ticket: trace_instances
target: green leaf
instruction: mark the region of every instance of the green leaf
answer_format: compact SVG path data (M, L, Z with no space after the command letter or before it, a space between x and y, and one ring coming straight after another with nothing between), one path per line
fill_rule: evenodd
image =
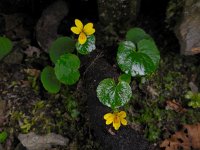
M147 39L152 40L151 36L145 32L145 31L140 28L131 28L126 34L126 39L127 41L131 41L136 44L141 40L143 39Z
M145 54L149 56L155 65L158 65L160 60L160 53L154 41L150 40L143 39L143 41L142 39L139 43L138 41L137 48L138 46L138 51Z
M122 106L127 103L130 99L132 95L132 91L131 88L127 82L122 81L120 82L116 85L115 81L113 79L109 78L107 78L100 82L97 88L97 97L99 98L100 102L107 106L112 108L113 109L118 108Z
M91 36L87 36L87 40L84 44L80 44L78 41L76 44L76 48L79 53L83 55L87 55L88 54L94 50L96 49L95 44L95 36L93 35L89 35Z
M13 46L11 41L9 41L11 40L5 37L0 37L0 60L4 57L12 50Z
M54 68L53 68L49 66L48 66L44 68L41 74L41 81L45 89L50 93L56 93L60 91L61 84L60 83L56 77L55 74Z
M0 133L0 143L4 143L6 140L8 136L7 132L5 131L1 132Z
M129 74L134 77L135 76L139 75L141 76L153 73L156 69L158 67L158 63L160 59L159 51L153 41L144 39L137 44L137 50L134 43L130 41L125 41L120 43L118 48L117 57L117 61L119 66L121 70L127 74Z
M80 61L78 57L76 55L72 54L68 53L70 54L65 54L63 55L58 59L54 69L55 69L55 73L58 80L64 84L70 85L74 84L79 80L80 74L78 68L79 70L80 65Z
M49 54L52 62L55 64L57 60L58 60L60 56L66 53L70 53L74 51L75 47L75 41L69 37L59 37L61 38L57 38L51 45L49 49Z
M119 76L118 81L121 82L119 81L124 81L128 83L129 85L131 81L131 76L128 74L123 74Z

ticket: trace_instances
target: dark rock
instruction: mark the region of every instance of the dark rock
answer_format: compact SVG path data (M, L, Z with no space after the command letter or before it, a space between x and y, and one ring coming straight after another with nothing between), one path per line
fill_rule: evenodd
M200 53L200 1L194 0L185 0L185 4L184 9L182 14L182 18L180 22L175 29L175 32L179 40L179 41L181 48L181 54L187 55L191 55L195 54Z
M16 146L15 150L28 150L20 143Z
M119 129L120 130L115 132L115 135L110 135L112 134L108 132L107 127L105 124L105 120L103 120L103 115L111 111L105 106L100 103L97 97L96 93L96 89L100 81L104 79L109 77L112 78L117 78L118 76L117 72L112 66L107 63L104 59L101 58L95 61L90 67L85 75L85 88L88 95L87 102L88 107L89 119L91 123L91 127L94 131L94 133L96 137L101 143L101 144L105 150L147 150L149 145L147 141L143 138L144 137L132 129L128 126L124 126Z
M10 14L8 15L2 14L3 18L4 16L5 24L5 28L3 32L4 32L6 36L12 40L16 40L28 38L30 37L30 32L29 30L24 28L24 25L27 21L27 17L28 19L27 15L20 13L16 13L14 14Z
M57 33L58 28L61 21L68 13L68 9L67 4L65 1L59 0L61 1L57 1L51 5L45 10L43 11L42 15L39 20L36 27L36 36L38 44L39 44L44 51L48 52L48 49L53 40L54 40L59 36Z
M5 19L2 14L1 16L0 14L0 34L4 34L5 28Z
M122 27L124 25L125 25L130 22L135 20L139 9L140 1L141 0L98 0L98 4L99 16L100 22L106 25L113 24L118 24Z

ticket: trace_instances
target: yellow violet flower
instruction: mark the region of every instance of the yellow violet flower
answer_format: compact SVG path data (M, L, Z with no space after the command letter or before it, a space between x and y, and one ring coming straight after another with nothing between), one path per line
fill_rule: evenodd
M93 27L93 23L87 23L84 27L83 24L79 19L75 19L75 24L76 26L71 27L71 31L75 34L78 34L79 35L78 40L80 44L84 44L86 42L87 38L87 36L92 35L95 31L95 29Z
M106 120L106 125L108 125L112 123L113 123L113 126L115 130L118 130L122 123L122 125L127 125L127 120L125 120L126 114L126 112L124 111L119 111L121 112L108 113L104 115L104 119Z

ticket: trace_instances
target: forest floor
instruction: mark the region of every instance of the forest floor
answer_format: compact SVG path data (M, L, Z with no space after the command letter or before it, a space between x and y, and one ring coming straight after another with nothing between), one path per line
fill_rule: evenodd
M91 122L95 122L95 120L90 120L91 111L88 111L88 102L87 90L85 84L89 85L87 78L88 72L92 71L92 65L102 58L120 75L120 72L116 62L116 53L119 41L124 38L124 29L116 33L117 29L108 27L106 29L99 22L95 22L97 50L88 56L80 56L82 66L80 67L81 76L80 80L74 86L66 86L62 85L61 91L57 94L50 94L44 89L40 80L40 73L45 66L51 63L48 54L40 48L35 39L33 30L35 24L29 20L31 24L27 23L24 27L30 29L28 33L18 26L14 33L7 32L6 34L14 40L14 46L13 51L0 62L0 131L6 131L9 135L6 141L1 144L6 150L23 149L18 138L19 134L25 134L33 132L42 135L49 133L54 133L64 136L68 141L68 146L55 146L51 149L69 150L84 149L92 150L97 149L104 149L96 137L98 137L91 126ZM124 107L128 115L128 128L135 130L138 134L142 135L150 144L150 149L159 149L160 143L181 129L184 124L195 124L200 122L200 112L199 108L194 108L188 105L191 100L184 98L189 91L198 92L198 87L200 87L200 78L198 75L200 72L200 62L199 55L191 56L181 56L179 53L179 46L178 41L170 30L157 25L164 20L157 22L156 18L146 19L148 18L141 15L138 21L137 26L142 28L154 38L157 44L161 54L161 59L159 67L156 73L148 77L136 78L132 78L131 85L133 93L133 97L129 103ZM105 124L102 124L106 132L107 130ZM108 129L111 135L114 132ZM102 68L108 72L108 68ZM28 39L23 37L28 35ZM102 123L104 123L103 116L102 117ZM100 65L96 64L96 66L103 67Z

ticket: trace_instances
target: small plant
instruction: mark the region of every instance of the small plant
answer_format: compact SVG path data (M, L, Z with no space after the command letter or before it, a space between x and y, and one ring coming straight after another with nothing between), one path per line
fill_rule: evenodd
M151 36L146 33L142 29L138 28L133 28L128 31L126 35L126 40L121 42L120 43L118 48L117 57L117 61L119 66L121 70L127 74L133 76L131 77L148 75L154 72L158 67L160 59L160 55L156 45Z
M8 136L7 132L5 131L1 132L0 133L0 143L4 143L6 140Z
M153 73L158 67L160 59L160 55L156 45L152 38L143 30L139 28L132 28L127 32L126 37L126 41L121 41L118 48L117 57L117 61L120 68L125 74L122 74L118 79L119 82L116 84L114 80L110 78L104 80L100 82L97 88L97 96L102 104L106 105L112 109L113 113L108 113L103 116L106 121L107 126L112 123L115 130L118 130L121 125L127 125L127 121L125 119L127 113L123 111L119 112L119 108L125 105L131 99L132 95L132 90L129 84L130 84L131 80L131 76L134 77L149 75Z
M196 93L191 91L188 91L185 96L186 99L190 99L190 103L189 101L188 106L190 106L194 108L199 108L200 106L200 93Z
M75 48L80 54L84 55L88 54L94 50L95 50L95 38L94 34L95 30L93 27L93 23L89 23L84 26L82 22L80 20L76 19L75 20L75 25L77 26L71 27L71 31L76 34L79 34L78 41L76 41L73 39L69 37L61 37L55 40L52 44L49 49L49 53L51 61L55 64L55 67L48 66L44 68L41 74L41 80L44 87L49 93L55 93L59 92L61 87L61 83L67 85L72 85L76 83L79 79L80 75L79 71L80 65L80 61L78 57L74 54L71 53L73 53Z
M121 125L127 125L127 121L124 119L126 116L126 112L123 111L119 112L119 107L121 107L125 105L130 100L132 95L132 91L130 85L126 81L122 80L121 81L122 77L119 77L119 82L116 84L114 80L115 79L107 78L100 82L97 88L97 97L99 98L100 102L109 107L112 109L113 113L108 113L104 115L104 119L106 120L106 124L108 125L112 123L115 130L118 130Z
M13 47L12 43L8 38L4 37L0 37L0 60L4 58L12 49Z

